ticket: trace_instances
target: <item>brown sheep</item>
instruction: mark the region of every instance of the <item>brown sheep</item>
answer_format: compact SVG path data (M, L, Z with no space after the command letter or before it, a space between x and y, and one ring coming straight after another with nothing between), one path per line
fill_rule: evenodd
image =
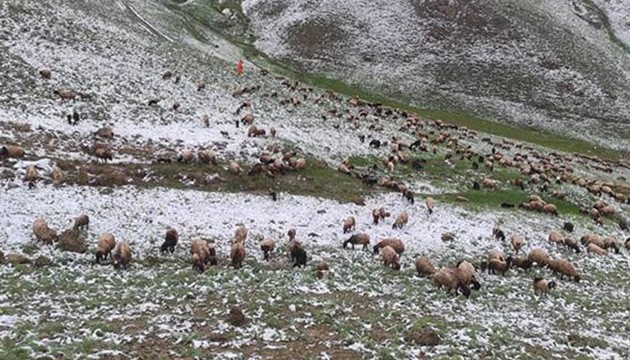
M423 277L424 276L430 276L434 274L437 270L436 269L429 258L425 256L418 256L415 262L416 270L419 276Z
M295 162L294 168L297 170L302 170L305 168L306 164L306 160L303 158L298 158Z
M555 259L549 261L548 265L551 270L555 273L560 273L561 279L565 276L570 277L568 278L573 278L575 282L579 282L580 278L579 274L573 265L568 261L564 259Z
M51 176L54 185L59 185L64 181L65 177L65 176L63 172L59 167L55 165L52 170L51 172Z
M380 214L378 209L374 209L372 213L373 219L373 225L378 225L380 218Z
M512 257L508 255L508 258L504 261L500 259L493 259L488 261L488 273L493 272L491 273L495 274L498 272L505 276L505 272L510 268L512 261Z
M37 218L34 222L32 228L35 236L37 240L41 241L46 244L50 245L58 239L56 231L52 230L48 225L45 219L41 218Z
M352 216L350 216L344 221L343 226L343 234L348 233L354 230L355 230L356 222L355 218Z
M388 267L390 266L395 270L400 270L400 265L398 257L398 255L395 249L390 246L384 246L381 250L381 256L384 266Z
M604 249L611 249L611 248L616 252L614 253L619 253L620 251L618 246L614 238L609 236L603 239L604 243Z
M349 243L350 245L351 243L353 250L355 245L363 245L363 250L365 250L368 248L370 241L370 237L368 234L364 233L360 233L358 234L352 235L348 240L344 241L343 246L343 248L346 248Z
M542 211L546 213L551 214L555 216L558 216L557 207L553 204L548 203L543 206Z
M519 268L523 269L527 271L531 268L532 264L532 262L530 259L522 257L514 257L512 260L512 265Z
M59 96L62 100L73 100L76 98L77 94L74 94L76 93L72 91L67 89L61 89L59 90L55 90L54 93Z
M537 248L535 249L534 249L529 253L528 258L532 263L536 263L538 266L543 267L549 264L550 260L548 252L545 249L541 248Z
M630 252L630 237L628 238L627 238L624 245L625 245L626 250Z
M187 149L188 150L185 150L178 156L177 161L180 162L187 163L191 162L194 158L193 152L192 151Z
M454 288L455 292L455 296L457 296L460 289L467 298L470 296L470 288L464 285L458 275L459 271L455 268L441 268L433 274L432 279L433 284L440 289L445 288L449 294Z
M549 289L551 289L556 287L556 283L553 281L546 280L541 277L538 277L534 278L533 283L534 291L536 295L542 295L547 293Z
M115 248L116 244L115 238L113 234L109 233L105 233L99 236L99 237L95 254L96 259L96 263L99 264L109 256L111 257L111 251Z
M518 234L513 234L510 239L510 242L513 249L515 253L518 253L523 246L524 246L524 240L522 236Z
M608 251L600 247L593 243L589 243L586 248L587 248L587 252L593 253L599 255L604 255L604 256L608 254Z
M201 274L205 269L206 265L210 258L210 250L206 241L200 239L196 239L191 242L191 248L192 264L193 270L197 270Z
M228 168L231 173L235 175L240 175L244 172L243 171L239 164L234 161L230 161L229 166Z
M580 253L581 250L580 249L577 242L574 239L567 237L563 239L563 243L566 247L574 250L576 254L577 253Z
M387 238L382 240L373 247L373 250L376 255L382 247L388 246L392 247L398 254L402 254L404 252L405 248L404 244L401 239L391 238Z
M127 269L132 260L132 254L129 245L128 241L124 240L117 244L113 251L112 259L113 259L112 265L113 263L114 268L119 269L123 269L123 270Z
M614 206L612 205L607 205L599 210L600 214L603 216L611 216L615 214L616 212L616 210Z
M455 234L451 232L446 232L441 234L441 240L445 242L454 241L455 239Z
M580 242L585 246L592 243L596 245L601 248L606 248L606 245L604 239L596 235L591 233L586 233L580 240Z
M294 228L287 230L287 236L289 237L289 241L295 240L296 234L296 230Z
M324 260L320 260L317 265L316 268L316 276L320 279L324 277L325 273L329 271L329 264Z
M235 269L240 269L241 267L246 254L244 245L239 242L235 242L237 243L233 243L230 254L232 265Z
M469 262L465 260L458 262L456 266L459 273L459 277L462 282L466 287L470 287L471 284L474 290L479 290L481 287L480 283L476 279L476 270L474 266Z
M89 220L90 222L88 215L84 214L82 214L75 218L73 228L75 230L81 229L79 228L89 229Z
M39 173L34 165L28 165L26 168L25 181L31 182L32 183L36 182L39 177Z
M549 235L548 238L549 243L551 243L557 245L562 244L564 241L565 236L559 231L555 230L552 230Z
M504 253L499 249L492 249L488 254L488 262L495 260L506 261L506 259Z
M179 237L177 230L169 226L167 229L165 236L165 239L163 243L160 248L160 252L163 253L169 251L174 254L175 246L177 245Z
M113 138L114 136L114 132L112 127L106 126L97 130L94 134L95 136L103 138Z
M289 242L288 247L289 252L291 258L293 262L293 267L298 267L305 266L307 261L307 254L301 243L297 240L294 239Z
M493 189L497 187L498 187L498 181L487 178L484 178L482 182L482 187L488 189Z
M252 125L254 120L254 118L253 114L249 113L242 117L241 119L241 123L245 125Z
M0 148L0 157L7 158L20 158L24 156L25 155L25 151L22 147L13 145L7 145L9 146L4 146Z
M396 219L393 225L392 224L392 229L397 229L395 228L402 229L403 226L407 224L409 218L407 213L402 211Z
M45 79L51 79L52 73L52 71L48 68L42 68L38 71L40 75L40 76Z
M205 127L209 127L210 125L210 118L206 113L204 116L203 114L202 121Z
M260 243L261 250L263 251L264 255L264 259L268 261L270 260L269 253L272 252L275 248L275 241L272 239L267 237L263 239Z
M248 230L246 226L242 224L241 225L240 224L236 230L235 230L233 238L233 243L244 243L248 235Z
M435 206L435 202L433 198L431 197L427 197L425 200L425 204L429 214L432 214L434 211Z
M99 159L105 161L103 162L107 162L107 160L113 160L113 155L111 150L109 146L109 144L103 143L96 143L92 146L91 153L92 155Z

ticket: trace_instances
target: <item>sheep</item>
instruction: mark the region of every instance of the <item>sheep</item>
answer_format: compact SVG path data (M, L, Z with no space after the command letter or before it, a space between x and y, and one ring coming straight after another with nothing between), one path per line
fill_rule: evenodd
M528 258L532 263L536 263L538 266L543 267L548 265L551 259L549 257L547 250L546 250L542 248L538 248L534 249L529 253Z
M469 287L465 286L462 282L458 275L458 272L456 268L441 268L432 275L432 281L435 286L439 288L446 288L448 293L454 289L455 291L455 296L457 296L459 289L468 298L471 292Z
M586 233L580 240L581 244L585 246L586 246L591 243L595 244L601 248L606 248L606 245L604 240L598 236L594 234L590 233Z
M541 277L538 277L534 278L533 283L534 291L536 295L542 295L547 293L549 289L551 289L556 287L556 283L553 281L546 280Z
M103 138L113 138L114 136L113 128L108 126L104 126L106 127L99 128L94 134L95 136Z
M105 260L109 255L111 259L112 250L115 248L116 244L115 238L113 234L109 233L105 233L99 236L99 237L95 254L97 264L101 264L101 260Z
M515 257L513 258L512 259L512 265L519 268L523 269L527 271L531 268L532 264L532 262L530 259L522 257Z
M488 261L488 273L493 272L491 273L495 274L500 271L502 275L505 275L505 272L510 268L512 261L512 257L508 255L508 258L504 261L500 259L492 259Z
M378 209L374 209L372 213L373 219L373 225L378 225L380 218L380 214Z
M382 247L388 246L392 247L398 254L402 254L405 250L405 246L401 239L393 238L387 238L382 240L373 247L373 251L376 255Z
M210 163L216 166L218 164L215 152L211 150L200 150L198 153L198 158L202 163L206 164L210 164Z
M416 259L415 264L416 270L417 272L420 277L433 275L436 271L436 269L429 258L425 256L418 256Z
M119 269L123 269L123 270L127 269L132 260L132 254L129 245L128 241L124 240L117 244L113 251L112 259L113 259L112 265L113 263L114 268Z
M295 240L296 232L297 231L293 228L287 231L287 236L289 237L289 241Z
M320 260L317 265L316 268L316 275L320 280L325 274L325 273L329 271L329 264L324 260Z
M248 230L246 226L242 224L241 225L240 224L236 230L235 230L233 238L233 243L244 243L248 235Z
M441 240L445 242L452 241L456 240L455 239L455 234L451 232L446 232L441 234Z
M465 260L463 260L457 263L456 267L459 273L459 277L462 282L466 287L470 287L471 284L474 290L479 290L481 287L480 283L476 279L476 270L474 266L469 262Z
M231 173L235 175L240 175L244 172L243 171L239 164L234 161L230 161L228 168Z
M593 243L589 243L586 248L587 248L587 252L593 253L599 255L607 255L608 253L608 251L607 250L600 247Z
M510 242L515 253L518 253L521 248L522 248L524 244L524 240L522 236L518 234L513 234L510 239Z
M630 252L630 237L628 238L627 238L624 244L626 249L626 250Z
M563 243L566 247L574 250L576 254L577 253L580 253L581 251L578 245L577 241L574 240L574 239L567 237L563 239Z
M548 204L543 205L542 211L546 213L551 214L555 216L558 216L557 207L553 204L548 203Z
M303 158L298 158L295 162L294 168L297 170L302 170L305 168L306 164L306 160Z
M242 263L246 255L245 248L242 242L236 242L234 243L233 243L231 248L230 257L232 262L232 266L236 269L240 269L242 265Z
M548 263L549 268L555 273L560 273L561 279L565 276L570 277L568 278L573 278L575 282L579 282L580 278L579 274L573 265L568 261L564 259L552 259Z
M201 80L199 80L197 84L197 87L198 91L203 91L201 90L205 89L206 85L205 81Z
M343 246L344 249L349 243L350 245L351 243L353 250L355 245L363 245L363 250L365 250L368 248L370 241L370 237L368 234L364 233L358 233L360 234L355 234L351 236L348 240L344 241Z
M25 180L32 183L36 182L39 177L39 173L34 165L29 165L26 167Z
M45 79L51 79L52 73L50 69L48 68L42 68L38 71L40 75L40 76Z
M565 236L560 232L556 230L552 230L549 235L548 238L549 243L556 244L556 245L561 244L563 243Z
M179 237L178 232L173 228L169 226L167 229L165 236L165 239L163 243L160 248L160 252L163 253L169 251L174 254L175 246L177 245Z
M499 228L498 227L494 227L492 231L492 234L495 238L497 240L505 241L506 237L504 232Z
M252 125L254 120L254 118L253 114L249 113L247 114L241 118L241 123L244 125Z
M187 149L188 150L185 150L178 156L177 161L179 162L188 163L192 161L194 157L193 153L192 151Z
M411 191L407 189L405 189L402 193L403 196L409 203L413 205L415 202L414 193Z
M498 260L502 261L506 261L504 253L499 249L492 249L488 254L488 262L495 259Z
M96 143L92 146L91 150L91 154L97 158L104 161L105 162L107 162L107 160L113 160L113 155L111 150L109 146L109 144L103 143Z
M60 185L64 180L65 176L63 172L59 167L55 165L52 170L50 175L53 181L53 184L58 185Z
M73 228L74 230L78 230L82 228L87 229L89 229L89 219L88 215L84 214L82 214L75 218Z
M205 269L205 267L210 257L210 250L206 241L200 239L196 239L191 242L192 269L202 273Z
M210 119L209 115L205 114L202 117L202 123L203 123L205 127L209 127L210 125Z
M615 239L609 236L603 239L604 243L604 248L607 249L611 249L611 248L618 254L620 251Z
M390 246L384 246L381 250L381 258L383 263L385 267L390 267L395 270L400 270L400 265L398 257L398 255L395 249Z
M615 214L616 212L616 210L614 206L612 205L607 205L600 209L599 210L600 214L603 216L611 216Z
M63 100L73 100L76 98L77 94L76 95L73 91L66 89L61 89L59 90L54 90L53 93L57 95Z
M394 223L392 226L392 229L397 229L395 228L402 229L403 226L407 224L409 218L407 213L405 212L403 212L399 214Z
M572 233L574 229L574 225L570 222L565 222L563 226L563 230L568 231L566 232Z
M305 266L307 261L307 254L305 250L299 242L295 240L292 240L289 245L289 249L291 257L294 262L293 267L298 267Z
M263 251L265 260L269 261L270 257L269 258L269 253L273 251L275 248L275 242L273 239L266 237L261 240L260 245L262 251Z
M434 212L435 202L433 198L429 196L425 200L425 204L429 214L431 214Z
M52 230L48 225L45 219L40 217L35 220L32 227L35 236L37 240L41 241L46 244L50 245L58 239L56 231Z
M22 147L13 145L7 145L9 146L4 146L0 148L0 157L5 158L20 158L24 156L25 155L25 151Z
M354 217L352 216L350 216L344 221L343 226L343 234L348 233L354 230L355 229L356 221Z

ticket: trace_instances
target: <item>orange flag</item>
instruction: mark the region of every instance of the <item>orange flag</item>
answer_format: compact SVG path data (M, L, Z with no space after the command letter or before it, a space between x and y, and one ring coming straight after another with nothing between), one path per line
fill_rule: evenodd
M243 73L244 69L244 64L242 60L239 60L236 65L236 71L238 75L241 75Z

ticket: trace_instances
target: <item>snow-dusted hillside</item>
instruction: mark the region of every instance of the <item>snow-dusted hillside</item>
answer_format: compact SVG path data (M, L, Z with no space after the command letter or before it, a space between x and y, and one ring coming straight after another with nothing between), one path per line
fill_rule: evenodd
M611 30L606 28L608 21L600 10L589 1L571 0L545 2L535 1L501 1L425 0L402 2L361 0L343 1L279 0L245 0L242 4L255 32L257 48L305 72L321 74L424 107L459 110L505 122L538 127L553 132L596 141L618 149L629 149L630 125L627 120L630 97L626 90L630 84L630 55L627 50L626 24L627 10L621 2L600 1L612 24ZM611 40L612 34L626 42L626 50Z

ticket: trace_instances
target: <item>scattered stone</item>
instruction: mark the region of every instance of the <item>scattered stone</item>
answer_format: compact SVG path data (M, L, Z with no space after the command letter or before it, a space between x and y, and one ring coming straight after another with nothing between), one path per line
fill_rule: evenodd
M5 263L14 265L23 264L29 264L31 261L25 255L21 254L7 254L5 258Z
M39 256L34 262L34 266L37 268L49 267L50 266L53 264L52 260L44 256Z
M421 346L436 346L440 344L441 340L437 332L427 327L421 329L413 330L405 337L405 341L414 343Z
M238 305L233 305L235 306L232 306L229 312L228 319L228 323L234 326L235 326L239 327L244 325L247 321L247 320L244 314L241 309Z

